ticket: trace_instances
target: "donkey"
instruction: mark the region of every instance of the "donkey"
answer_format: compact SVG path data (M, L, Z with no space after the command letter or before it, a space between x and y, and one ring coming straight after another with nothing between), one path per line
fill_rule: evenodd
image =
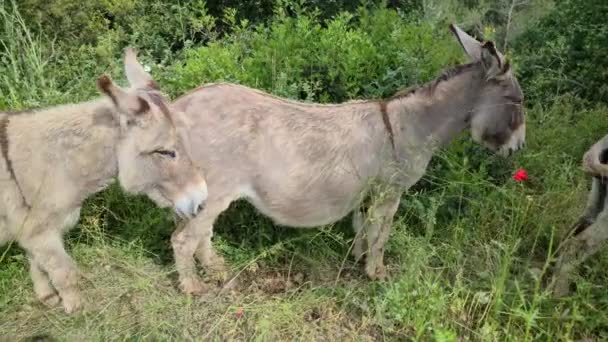
M61 300L66 313L77 312L82 303L78 288L78 270L64 248L62 235L78 221L82 203L88 196L105 188L117 176L123 189L132 194L146 194L161 207L172 206L180 216L194 216L207 198L207 187L201 171L192 162L166 101L151 77L138 62L134 50L127 49L124 62L130 89L124 90L116 85L105 74L96 81L105 97L93 101L19 113L0 113L0 145L3 159L0 168L0 245L16 240L28 255L31 276L36 296L46 304L57 305Z
M583 156L583 167L585 171L592 175L592 186L588 198L587 206L582 216L575 225L572 231L572 236L564 241L554 269L553 293L557 298L566 295L569 291L571 273L585 260L601 250L608 239L608 203L607 199L608 189L608 135L591 147L589 151Z
M352 251L357 260L365 256L365 270L370 279L384 279L386 274L383 262L383 252L402 193L422 177L434 152L467 128L471 128L473 139L506 156L523 147L525 136L524 112L522 106L523 94L509 64L492 42L481 43L452 24L451 29L472 62L447 70L433 82L415 89L398 93L383 101L373 100L324 105L287 100L242 86L230 84L213 84L200 87L174 101L175 108L184 114L190 137L193 160L204 170L210 194L204 211L175 231L171 239L182 291L197 294L204 290L195 268L195 255L203 266L217 272L223 269L224 261L212 248L211 242L214 220L235 200L243 197L278 224L295 227L313 227L333 223L354 210L353 225L356 235ZM365 197L372 198L370 206L363 210Z

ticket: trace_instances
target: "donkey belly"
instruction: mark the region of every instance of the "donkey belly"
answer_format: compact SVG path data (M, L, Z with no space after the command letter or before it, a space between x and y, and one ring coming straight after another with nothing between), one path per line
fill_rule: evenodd
M353 208L353 206L337 206L329 201L312 201L304 199L294 199L280 203L277 201L267 201L256 198L248 197L249 202L253 204L259 211L268 216L278 225L282 225L301 228L309 228L316 227L333 223L347 215Z
M348 214L357 205L362 189L358 187L347 187L347 189L335 184L320 183L297 187L299 190L293 190L288 184L275 183L255 184L251 187L252 191L244 196L261 212L271 218L276 224L297 227L316 227L336 222Z

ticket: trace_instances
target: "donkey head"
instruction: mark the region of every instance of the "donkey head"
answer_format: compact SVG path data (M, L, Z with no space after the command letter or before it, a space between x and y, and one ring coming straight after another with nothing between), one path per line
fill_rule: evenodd
M170 110L166 100L159 90L158 86L137 60L135 52L129 48L125 55L125 71L131 88L123 89L114 84L107 75L98 78L98 88L110 98L116 108L117 115L116 119L120 126L120 140L117 144L118 177L122 187L129 193L144 193L162 208L172 206L179 216L191 216L197 213L207 197L207 187L200 170L194 165L186 148L186 142L183 130L178 130L175 124L178 120Z
M481 43L456 26L451 24L451 29L467 54L473 62L480 63L484 73L471 117L471 132L474 140L503 155L508 155L522 148L525 142L525 123L523 107L523 93L509 63L500 52L496 50L494 43L490 41Z

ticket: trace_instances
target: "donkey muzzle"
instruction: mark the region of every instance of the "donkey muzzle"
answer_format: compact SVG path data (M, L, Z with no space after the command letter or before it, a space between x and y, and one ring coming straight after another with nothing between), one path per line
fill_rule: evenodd
M180 216L190 218L194 217L200 211L204 208L205 202L208 196L207 186L203 182L203 184L196 186L191 187L186 190L179 198L175 203L174 211Z

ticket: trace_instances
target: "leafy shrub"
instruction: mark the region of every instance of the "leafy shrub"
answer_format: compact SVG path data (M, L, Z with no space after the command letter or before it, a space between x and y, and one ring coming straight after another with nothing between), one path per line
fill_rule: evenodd
M344 12L324 23L315 15L301 15L295 18L280 15L272 25L259 25L253 30L238 30L225 40L187 52L185 62L175 67L171 79L171 90L175 92L183 91L201 84L221 80L241 83L266 90L282 96L326 102L339 102L353 98L386 96L403 87L421 83L430 80L444 67L462 60L463 54L447 27L437 27L425 22L410 22L393 10L381 9L370 11L362 9L355 15Z
M515 48L517 52L519 68L528 97L539 100L567 93L571 93L593 101L608 102L608 55L608 26L605 21L608 16L608 2L601 0L578 1L574 0L566 0L560 2L558 6L537 25L531 28L516 40Z
M105 40L115 40L114 48L128 43L141 48L157 58L167 58L175 51L192 41L203 41L207 38L214 26L214 19L207 14L206 4L204 0L185 0L178 3L159 1L129 0L111 0L80 2L68 0L24 0L19 2L19 9L33 32L45 33L49 38L55 39L62 49L77 49L83 46L102 46Z

